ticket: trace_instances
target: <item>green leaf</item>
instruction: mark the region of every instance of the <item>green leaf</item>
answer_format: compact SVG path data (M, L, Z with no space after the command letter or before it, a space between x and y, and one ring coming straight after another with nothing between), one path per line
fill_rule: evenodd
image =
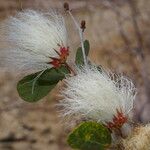
M20 97L24 100L30 102L35 102L41 99L47 95L56 85L59 81L65 78L65 74L67 74L70 72L63 66L57 69L54 68L48 69L43 72L38 72L34 74L29 75L25 77L21 80L18 82L17 86L17 90L19 94Z
M68 140L67 141L70 146L75 149L86 150L104 150L110 146L111 142L111 135L108 129L101 124L94 122L85 122L81 124L68 136Z
M76 60L75 61L78 66L84 65L84 61L83 56L82 49L80 46L77 50L76 56ZM85 52L86 56L88 56L90 48L90 45L88 40L85 40L84 43Z

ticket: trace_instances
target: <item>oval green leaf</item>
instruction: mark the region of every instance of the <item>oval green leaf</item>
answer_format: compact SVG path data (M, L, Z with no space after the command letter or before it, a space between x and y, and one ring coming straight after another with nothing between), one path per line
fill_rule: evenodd
M82 48L80 47L77 49L75 63L79 66L84 65L84 61L83 57ZM84 43L85 52L86 56L88 56L90 48L90 45L88 40L85 40Z
M30 102L35 102L41 99L47 95L56 85L59 81L65 78L65 75L69 73L69 71L63 66L57 69L54 68L48 69L43 72L39 72L29 75L25 77L21 80L18 82L17 86L17 90L19 94L20 97L24 100Z
M68 136L68 140L67 141L70 146L75 149L86 150L105 150L110 146L111 142L111 134L108 129L101 124L94 122L86 122L81 124Z

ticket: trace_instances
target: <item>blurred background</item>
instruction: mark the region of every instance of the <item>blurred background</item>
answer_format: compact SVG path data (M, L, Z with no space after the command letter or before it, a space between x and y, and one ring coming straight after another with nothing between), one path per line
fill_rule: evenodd
M55 8L59 10L64 14L68 28L70 42L70 46L73 50L75 52L80 43L76 29L70 18L65 13L63 10L63 2L69 2L72 12L78 21L85 20L87 25L85 33L85 38L89 40L91 45L90 58L94 63L101 65L118 73L122 73L133 80L137 88L138 92L135 103L133 117L135 122L145 124L150 121L150 27L150 0L65 0L0 0L0 22L11 15L14 15L22 9L30 9L47 11L51 8ZM56 91L54 90L52 95L48 95L44 100L34 104L27 103L20 99L16 91L16 75L8 73L4 70L0 70L0 150L70 150L66 143L66 136L68 131L64 127L58 114L54 104L58 102L55 95Z

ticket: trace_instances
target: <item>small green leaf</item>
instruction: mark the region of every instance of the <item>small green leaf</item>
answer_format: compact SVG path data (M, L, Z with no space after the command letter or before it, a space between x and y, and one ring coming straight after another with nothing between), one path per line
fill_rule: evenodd
M66 68L62 66L63 67L61 67L57 69L53 68L45 70L42 74L42 72L40 72L33 74L29 75L25 77L21 80L18 82L17 86L17 90L19 94L20 97L24 100L30 102L35 102L41 99L47 95L56 85L58 82L64 78L65 78L65 74L68 74L69 72ZM39 78L38 76L39 74Z
M111 142L111 135L108 129L101 124L94 122L85 122L81 124L68 136L68 143L71 147L75 149L86 150L104 150L110 146Z
M86 56L88 56L90 48L90 45L88 40L85 40L84 42L85 52Z
M76 57L76 61L75 59L76 64L80 66L84 64L83 53L82 54L82 49L80 46L77 50ZM90 45L88 40L85 40L84 43L85 52L86 56L88 56L90 48Z

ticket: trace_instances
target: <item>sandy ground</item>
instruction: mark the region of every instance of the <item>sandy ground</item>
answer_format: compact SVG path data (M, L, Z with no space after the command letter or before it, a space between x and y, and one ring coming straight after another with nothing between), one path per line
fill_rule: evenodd
M58 116L57 109L56 111L55 105L57 101L54 97L49 95L43 100L37 103L29 104L21 100L18 95L16 91L16 79L15 75L6 73L5 71L0 71L0 150L68 150L70 149L66 143L66 139L68 131L65 129L63 124ZM139 92L136 101L135 109L138 110L141 105L146 101L145 98L143 85L143 81L141 73L141 64L134 55L130 52L125 50L124 42L122 41L118 32L118 28L115 19L115 15L110 11L100 7L95 4L91 1L86 2L84 1L68 1L72 2L72 6L74 10L75 15L78 16L80 21L83 17L87 22L87 27L86 36L91 42L91 48L90 57L94 63L95 62L118 72L122 72L133 80L137 87ZM59 8L60 9L62 5L62 1L58 0L55 1L51 0L22 0L23 8L43 9L47 10L51 7ZM11 14L15 14L20 6L17 0L0 0L0 19L2 20ZM148 18L149 10L149 2L145 5L139 0L139 5L141 9L142 15L140 19L145 21L140 21L141 30L145 40L149 41L149 35L150 35ZM124 24L124 27L128 36L132 42L132 47L136 46L136 41L131 22L127 20ZM150 53L148 49L149 45L145 42L145 51L146 57L145 64L147 68L147 77L150 78L150 71L149 67ZM74 39L71 44L72 48L79 46L79 41L75 32L71 32L70 39ZM143 113L143 117L140 121L149 121L150 111L149 113L150 108L149 103ZM71 26L72 24L68 18L67 21L68 26ZM124 12L128 12L128 7L123 7ZM129 17L129 13L125 13L126 16ZM71 27L70 31L73 29ZM92 5L89 4L92 2Z
M3 150L69 150L65 142L66 138L66 130L64 130L63 124L62 124L57 112L56 111L54 99L50 102L51 98L47 98L38 103L34 104L29 104L25 102L24 102L19 98L15 88L15 82L12 76L1 72L0 79L0 87L1 91L0 96L1 101L0 106L0 149Z

